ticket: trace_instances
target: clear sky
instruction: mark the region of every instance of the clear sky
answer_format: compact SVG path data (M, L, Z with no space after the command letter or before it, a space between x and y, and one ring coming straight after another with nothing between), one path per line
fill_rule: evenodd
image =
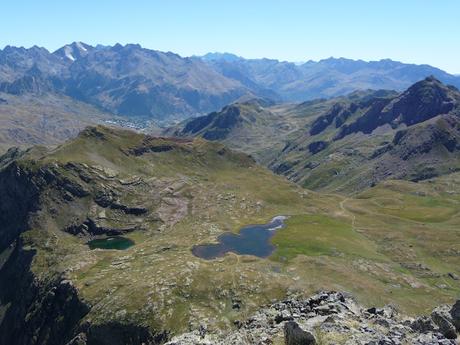
M249 58L266 57L292 61L316 60L332 56L368 60L387 58L414 63L426 63L460 75L460 0L226 0L53 0L0 0L0 48L8 45L25 46L40 45L52 50L72 41L81 41L92 44L138 43L145 47L165 51L172 51L184 56L204 54L211 51L230 52Z

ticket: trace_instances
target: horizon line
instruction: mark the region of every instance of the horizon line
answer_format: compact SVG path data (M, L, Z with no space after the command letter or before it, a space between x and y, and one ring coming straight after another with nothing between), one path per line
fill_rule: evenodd
M131 45L139 46L143 49L165 53L170 53L175 54L183 58L201 58L209 54L218 54L223 55L225 54L232 55L238 58L246 60L261 60L265 59L270 60L274 60L280 62L291 63L299 66L311 62L316 63L331 59L338 60L342 59L352 61L369 63L387 61L395 62L408 65L425 66L436 68L444 72L454 76L460 76L460 72L450 72L440 67L426 63L422 63L408 62L387 57L378 60L357 58L357 59L341 56L337 57L333 56L325 57L317 60L311 59L295 61L263 56L264 57L248 58L238 54L227 51L208 51L207 53L203 54L182 55L170 50L161 50L144 46L139 43L128 43L122 44L118 42L114 44L105 44L99 43L95 45L89 44L83 41L73 41L63 45L56 49L51 49L45 46L41 46L36 44L26 47L22 45L5 44L0 50L1 51L5 50L7 47L18 48L22 48L28 50L35 47L46 50L52 54L66 46L76 43L84 44L95 48L99 46L106 47L114 47L118 45L125 47Z

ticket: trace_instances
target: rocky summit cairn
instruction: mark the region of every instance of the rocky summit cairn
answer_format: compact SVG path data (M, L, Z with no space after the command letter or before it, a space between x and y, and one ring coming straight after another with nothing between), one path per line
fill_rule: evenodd
M243 345L264 344L306 345L310 344L379 345L401 345L405 344L418 345L457 345L456 326L460 325L460 301L456 302L453 307L445 305L437 307L430 316L423 316L416 318L404 317L392 306L364 308L358 304L348 293L336 292L321 292L306 299L290 298L262 308L245 321L235 321L236 330L228 332L219 332L208 330L203 333L204 325L197 330L175 337L166 344L171 345L222 345L239 344Z

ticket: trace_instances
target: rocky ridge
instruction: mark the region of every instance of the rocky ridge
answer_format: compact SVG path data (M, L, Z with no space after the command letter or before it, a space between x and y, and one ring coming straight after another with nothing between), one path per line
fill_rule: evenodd
M299 345L317 344L372 345L401 345L405 344L420 345L455 345L458 331L460 330L460 300L452 306L444 305L435 309L430 316L413 318L400 315L394 307L388 306L381 308L365 308L357 304L349 293L324 291L305 299L290 298L265 307L246 320L234 322L237 329L229 333L217 334L208 333L204 324L199 330L178 336L165 344L170 345L205 345L218 344L222 345L237 344L276 344Z
M445 85L433 77L428 77L399 94L388 94L367 99L343 100L336 103L306 126L307 131L299 131L288 140L281 153L268 164L271 169L311 189L335 190L349 192L356 192L375 185L380 181L388 179L403 179L413 181L423 180L458 170L460 134L460 91L454 87Z

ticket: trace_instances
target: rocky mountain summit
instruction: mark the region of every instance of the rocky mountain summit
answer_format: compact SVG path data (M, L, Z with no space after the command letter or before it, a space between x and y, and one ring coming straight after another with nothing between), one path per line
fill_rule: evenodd
M385 98L373 101L369 109L360 117L349 124L342 125L339 121L334 118L336 128L341 128L333 140L339 140L350 134L360 132L368 135L381 126L388 125L393 128L397 128L404 125L409 127L428 120L436 116L450 113L459 114L460 94L457 88L445 86L438 80L431 76L413 85L404 92L393 98ZM357 106L354 103L348 113L342 112L342 121L345 122L348 116L357 111L353 107ZM318 134L322 131L314 130L317 125L316 121L312 128L312 134ZM322 117L317 120L319 124L324 121Z
M228 345L232 344L263 345L273 344L300 345L330 345L334 344L353 345L400 345L404 344L419 345L455 345L458 331L460 330L460 300L452 306L447 305L436 308L430 316L414 318L401 316L391 305L381 308L364 308L358 305L348 293L326 292L321 292L306 299L287 299L265 307L246 320L236 322L237 330L226 334L214 334L207 332L205 324L197 331L179 336L166 343L168 345Z

